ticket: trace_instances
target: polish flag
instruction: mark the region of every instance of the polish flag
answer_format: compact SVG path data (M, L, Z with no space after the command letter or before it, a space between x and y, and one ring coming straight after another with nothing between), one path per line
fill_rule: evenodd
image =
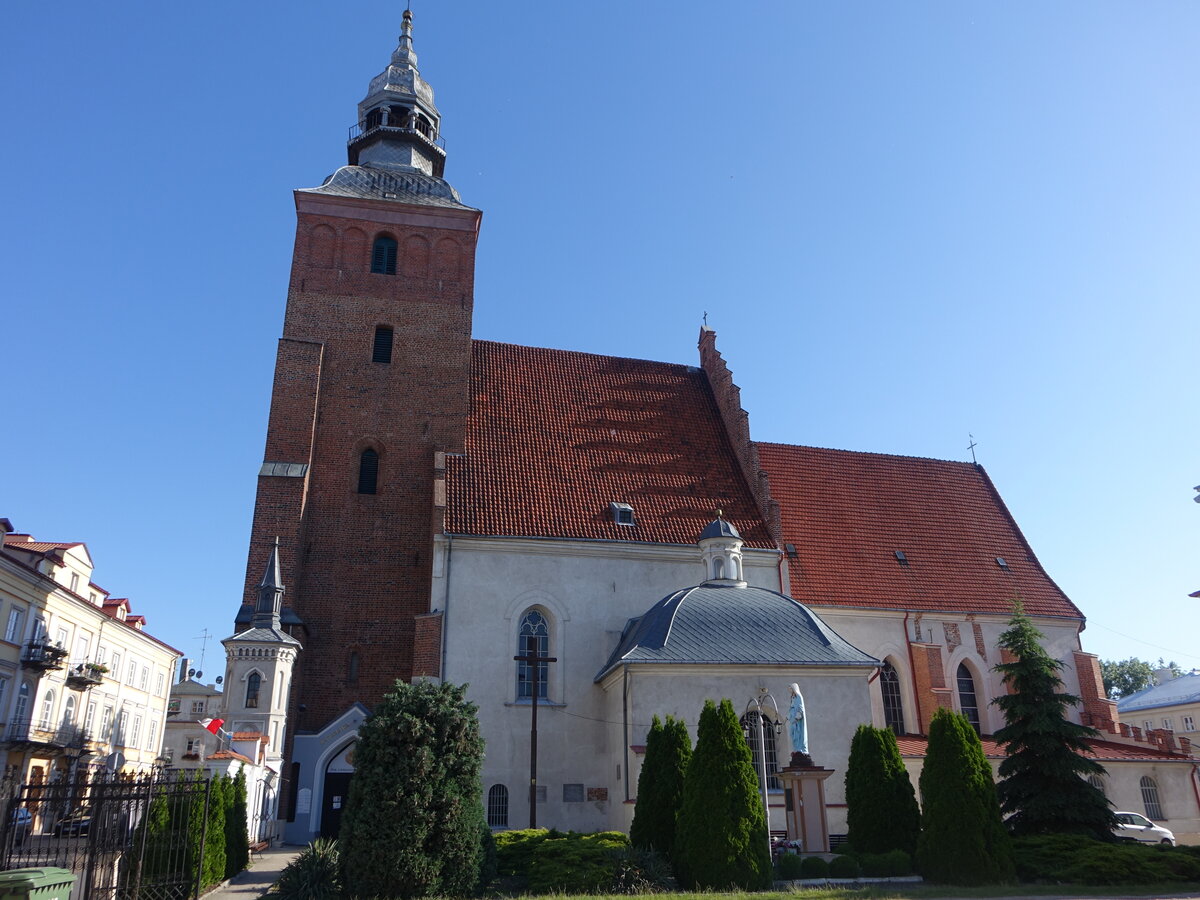
M199 722L204 728L215 735L220 731L224 721L223 719L206 718Z

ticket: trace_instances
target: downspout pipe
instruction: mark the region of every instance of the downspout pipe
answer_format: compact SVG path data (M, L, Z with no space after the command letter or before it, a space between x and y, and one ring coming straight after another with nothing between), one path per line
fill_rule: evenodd
M450 594L451 567L453 544L453 534L446 534L447 543L446 552L444 593L443 597L440 664L439 668L440 674L440 681L444 684L446 680L447 667L446 660L448 644L447 640L448 628L448 610Z
M623 736L623 765L625 802L628 802L633 799L630 792L629 745L629 664L625 663L622 668Z
M913 692L913 696L916 706L916 723L923 728L920 699L917 695L917 682L915 660L912 647L912 643L907 630L910 615L910 611L906 610L903 625L905 644L908 650L908 654L910 665L910 675Z

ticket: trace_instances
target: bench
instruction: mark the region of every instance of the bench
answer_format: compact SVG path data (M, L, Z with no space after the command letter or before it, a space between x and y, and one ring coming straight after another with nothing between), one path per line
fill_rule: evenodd
M249 843L249 850L252 860L256 857L256 853L260 858L262 852L269 848L271 842L265 840Z

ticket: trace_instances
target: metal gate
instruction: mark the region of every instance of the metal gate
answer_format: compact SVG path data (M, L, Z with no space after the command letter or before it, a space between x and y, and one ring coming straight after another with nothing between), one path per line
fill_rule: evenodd
M0 826L0 870L53 865L72 870L77 876L70 900L182 900L199 895L209 801L209 780L196 780L195 773L177 771L124 777L101 771L74 781L13 785L3 792Z

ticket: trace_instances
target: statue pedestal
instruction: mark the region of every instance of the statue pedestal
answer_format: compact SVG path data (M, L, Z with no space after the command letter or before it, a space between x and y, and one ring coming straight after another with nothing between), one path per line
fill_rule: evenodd
M787 839L802 841L803 853L829 852L830 848L825 799L824 783L835 771L814 764L807 754L793 754L792 765L777 772L777 777L783 782L786 798Z

